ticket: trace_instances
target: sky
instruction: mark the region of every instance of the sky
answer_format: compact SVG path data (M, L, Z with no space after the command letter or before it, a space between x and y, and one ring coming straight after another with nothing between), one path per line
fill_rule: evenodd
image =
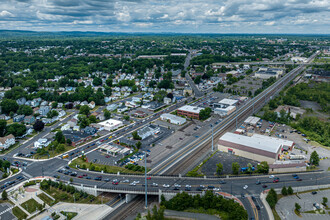
M324 34L330 34L330 0L0 0L0 29L5 30L59 31L86 31L109 32L165 32L188 33L275 33Z

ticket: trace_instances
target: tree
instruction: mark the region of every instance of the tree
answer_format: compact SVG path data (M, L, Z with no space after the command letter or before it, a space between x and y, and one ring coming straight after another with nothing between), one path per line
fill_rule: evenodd
M328 198L327 197L323 197L322 200L322 204L325 206L327 206Z
M33 113L33 109L29 106L25 105L21 105L20 107L19 105L19 108L17 112L17 114L22 115L26 115L26 116L34 114Z
M7 99L3 99L3 100L0 105L2 109L2 113L6 114L10 114L8 113L12 112L16 113L19 107L19 106L15 100Z
M168 93L167 96L167 98L170 98L172 100L174 96L173 95L172 93Z
M125 115L123 117L124 120L129 121L130 117L131 116Z
M88 105L84 105L82 106L81 106L79 110L79 114L82 114L88 116L90 113L90 109Z
M43 130L44 126L44 123L42 121L38 120L34 123L33 128L34 130L39 132Z
M112 87L113 81L113 80L109 78L109 79L106 80L106 82L107 86Z
M102 79L98 77L95 77L93 80L93 84L94 86L98 86L102 85Z
M59 115L59 114L56 110L52 110L47 113L47 118L52 118Z
M59 103L55 101L55 102L52 103L52 108L57 108L58 104Z
M7 130L6 134L12 134L16 137L18 137L23 136L26 132L26 126L22 124L18 123L14 123L12 124L7 126Z
M277 202L277 196L276 191L272 188L271 188L267 195L266 200L269 204L269 205L271 208L275 208L275 206Z
M136 148L139 149L141 148L142 144L139 140L136 144Z
M73 182L73 178L70 178L69 182L70 181L71 184Z
M6 120L1 119L0 122L0 137L3 137L6 132L7 122Z
M310 157L310 162L313 166L314 165L318 166L319 165L319 161L320 161L318 153L315 151L313 151Z
M288 193L288 195L292 195L293 194L293 190L291 186L289 186L287 191Z
M235 163L232 163L232 170L233 174L237 175L239 173L239 169L240 167L238 163L237 162L233 162Z
M281 191L282 195L284 196L288 195L288 194L287 190L285 186L284 185Z
M223 165L220 163L219 163L215 166L217 166L217 170L216 171L217 175L221 175L221 174L223 170Z
M133 131L135 132L132 132L133 139L135 140L139 140L143 139L139 136L137 131Z
M194 80L195 85L196 84L199 84L201 81L202 76L201 78L201 76L197 76Z
M299 214L301 207L298 203L295 203L295 209Z
M2 200L7 200L8 199L8 195L5 189L2 193Z
M261 161L263 162L259 162L261 163L257 165L257 172L259 173L263 173L265 174L269 172L269 166L267 162L265 161Z
M247 164L248 168L247 171L249 171L247 172L251 174L253 170L252 165L253 164L249 163Z
M90 123L89 119L84 115L79 115L78 118L78 123L81 129L82 128L83 128L87 127Z
M95 115L90 115L89 118L90 123L96 123L97 121L97 119Z
M105 119L109 119L111 116L110 110L109 112L106 108L104 111L104 115Z
M65 138L62 132L63 131L58 131L55 135L55 141L57 141L59 143L65 143Z
M208 107L207 108L200 110L199 114L199 118L202 120L204 120L210 117L211 115L212 109Z
M66 142L70 147L72 144L72 143L71 139L67 139Z

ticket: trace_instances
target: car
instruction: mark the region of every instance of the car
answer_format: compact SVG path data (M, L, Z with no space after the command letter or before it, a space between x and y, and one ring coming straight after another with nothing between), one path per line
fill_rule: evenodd
M203 188L199 187L198 188L197 186L196 191L203 191Z
M107 178L103 180L106 182L109 182L110 180L111 179Z
M91 177L87 176L86 179L91 179Z
M176 187L180 188L182 186L178 184L176 183L175 182L174 187Z
M297 175L293 178L295 179L299 179L299 176Z
M158 187L158 184L157 183L153 183L152 186L154 187Z
M220 188L213 188L213 191L220 191Z
M277 176L275 179L274 177L273 183L275 183L279 182L279 178Z
M81 175L79 175L78 178L83 178L83 176Z
M249 188L248 187L248 185L246 185L242 188L245 189Z
M245 196L243 192L241 195L241 198L245 198Z
M133 182L128 185L132 186L136 186L136 184L137 183Z
M203 189L205 189L205 186L203 185L198 186Z
M296 179L296 181L302 181L302 179L298 178L300 179Z
M69 166L65 166L66 169L70 169L70 167Z
M147 177L147 180L151 180L151 177Z
M222 180L220 180L220 184L226 184L226 181Z
M101 178L97 177L95 177L94 180L101 181Z
M191 185L187 185L184 187L188 188L191 188Z
M210 186L209 184L208 189L214 189L215 187L211 185Z
M174 187L173 190L179 190L179 188L178 187Z
M165 188L169 188L170 186L167 184L163 184L164 189Z
M275 176L274 175L270 175L269 178L275 178Z
M260 206L258 205L256 205L256 209L259 210L260 210Z
M59 173L63 173L63 170L58 170Z
M268 186L264 184L263 186L262 184L262 188L267 188Z
M107 158L110 158L110 156L108 155L104 156Z
M258 179L256 182L256 185L260 185L261 183L260 179L259 181Z
M127 179L122 181L124 183L129 183L129 180Z
M314 195L318 193L315 191L310 192Z
M185 187L185 191L191 191L191 187Z
M83 176L87 176L87 174L83 174Z
M251 199L254 201L256 201L256 198L253 196L251 196Z
M112 182L113 185L118 185L119 182L117 181Z

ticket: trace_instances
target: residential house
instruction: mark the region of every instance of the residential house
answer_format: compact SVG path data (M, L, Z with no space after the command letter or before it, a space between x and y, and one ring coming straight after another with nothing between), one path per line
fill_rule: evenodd
M171 102L172 101L171 98L165 97L164 98L163 102L167 105L169 105Z
M0 120L9 120L10 118L11 117L4 114L1 114L0 116Z
M93 135L97 133L97 129L96 128L87 126L87 128L86 126L83 130L82 128L82 132L87 133L85 134Z
M68 141L69 138L72 142L72 146L75 146L84 142L92 138L92 134L91 136L90 134L78 131L74 131L66 130L62 132L64 133L63 134Z
M51 109L49 106L41 106L39 110L39 114L42 116L46 116L47 114Z
M42 101L40 105L41 106L47 106L48 104L48 102L46 101Z
M96 108L95 107L95 103L96 102L92 101L87 105L92 109Z
M116 104L112 104L110 105L109 105L105 108L109 111L115 111L118 107L118 105Z
M84 101L80 103L81 106L88 105L88 102L86 101Z
M27 101L25 97L23 97L21 98L16 100L17 104L20 105L24 105L26 102Z
M77 125L78 120L73 118L72 120L71 118L71 120L66 123L69 124L70 127L73 127Z
M37 140L39 141L35 141L34 144L34 149L36 149L46 147L52 142L46 138L41 138L39 139Z
M15 137L11 134L9 135L8 135L4 137L0 137L0 150L2 150L6 149L15 144Z
M68 130L70 130L70 124L66 124L61 127L61 131Z
M27 124L33 124L36 120L34 116L26 116L24 119L24 123Z
M117 108L117 112L121 113L126 111L129 109L125 106L121 106Z
M22 122L24 119L25 115L18 115L13 118L13 122Z

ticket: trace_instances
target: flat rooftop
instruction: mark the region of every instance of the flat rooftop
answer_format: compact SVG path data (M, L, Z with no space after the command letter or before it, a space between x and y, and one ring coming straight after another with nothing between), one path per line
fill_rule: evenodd
M276 154L282 146L291 146L295 143L294 142L282 139L256 134L250 137L228 132L227 132L218 140L223 141L224 141L232 143L243 146L249 147L255 149L261 150Z
M195 106L186 105L182 107L178 109L178 110L190 112L199 114L200 111L204 109L204 108L197 107Z
M114 126L121 125L122 123L121 121L113 119L110 119L99 123L98 124L102 126Z
M221 99L223 100L219 101L219 104L230 105L234 105L239 101L237 100L230 99L224 98L226 99Z

